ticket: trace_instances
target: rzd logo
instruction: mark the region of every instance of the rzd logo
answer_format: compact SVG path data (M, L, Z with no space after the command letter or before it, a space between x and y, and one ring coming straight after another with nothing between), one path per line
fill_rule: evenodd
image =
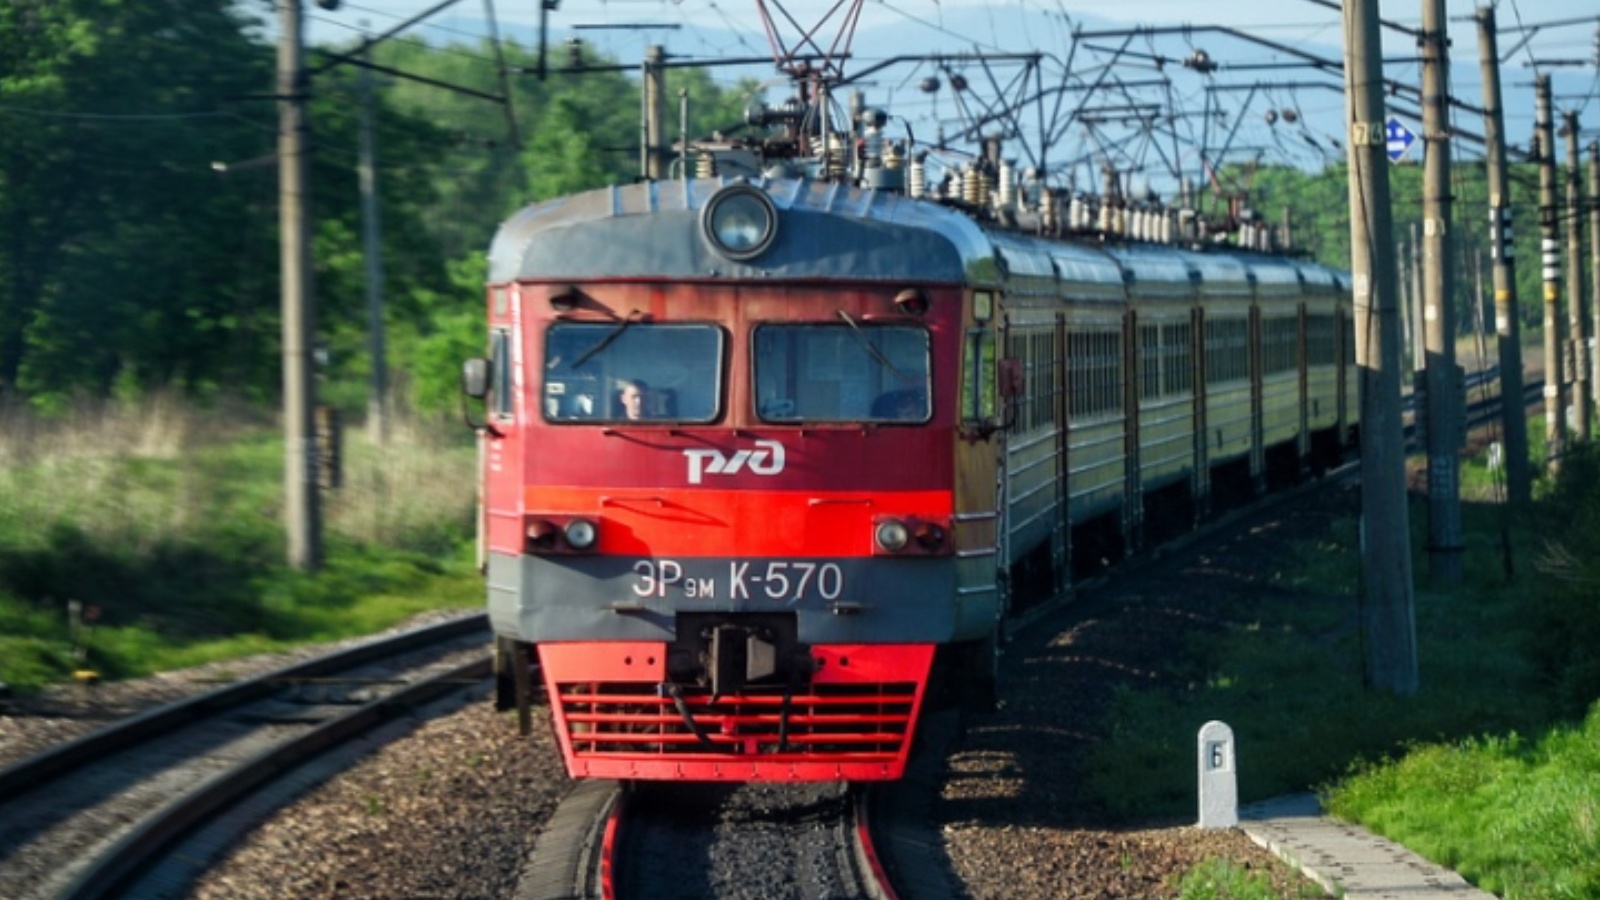
M723 475L735 475L744 469L755 475L769 476L781 473L785 465L785 449L781 443L771 440L757 440L755 449L738 450L730 456L725 456L717 449L686 449L682 451L688 462L688 484L700 485L704 474Z

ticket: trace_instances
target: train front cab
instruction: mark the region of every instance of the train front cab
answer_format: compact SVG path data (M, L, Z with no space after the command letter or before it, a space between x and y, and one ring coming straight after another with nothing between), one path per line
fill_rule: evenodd
M996 443L1004 405L994 291L952 283L784 283L749 277L735 281L500 282L489 289L493 384L484 439L485 518L491 620L505 650L508 698L527 708L534 659L569 773L576 777L755 781L878 780L901 777L927 690L936 647L961 679L992 693L997 605ZM651 421L628 420L610 395L621 382L645 382ZM879 402L891 387L908 396L910 412ZM702 343L663 355L659 341L695 337ZM811 233L845 230L832 220Z

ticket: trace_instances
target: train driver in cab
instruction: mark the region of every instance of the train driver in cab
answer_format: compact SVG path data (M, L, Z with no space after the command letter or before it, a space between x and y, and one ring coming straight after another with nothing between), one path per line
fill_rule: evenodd
M619 417L628 420L641 420L646 418L646 394L648 389L643 381L636 379L623 379L618 382L619 386L617 398Z

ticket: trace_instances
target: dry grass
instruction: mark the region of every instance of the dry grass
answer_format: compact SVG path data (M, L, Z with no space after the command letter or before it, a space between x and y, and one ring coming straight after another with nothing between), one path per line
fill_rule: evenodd
M169 391L134 402L100 401L82 404L65 415L46 417L18 405L0 405L0 533L27 546L57 523L68 523L92 539L113 540L134 550L177 537L196 535L227 517L276 520L282 509L282 442L274 416L256 407L227 402L199 405ZM379 450L354 426L344 433L344 487L325 496L325 520L330 531L360 542L418 550L443 550L447 535L470 523L475 499L475 467L470 442L459 423L396 418L387 445Z
M382 449L371 444L364 433L353 429L346 431L343 487L328 497L327 520L334 531L362 542L421 550L444 549L437 544L449 533L459 534L470 523L476 503L476 456L466 438L466 429L458 423L407 419L392 423L388 442Z
M62 415L44 416L19 403L0 401L0 466L11 471L45 462L120 459L176 459L198 446L212 446L238 439L241 434L264 427L270 421L260 410L238 402L223 400L202 407L172 391L156 391L136 401L94 400L81 403Z

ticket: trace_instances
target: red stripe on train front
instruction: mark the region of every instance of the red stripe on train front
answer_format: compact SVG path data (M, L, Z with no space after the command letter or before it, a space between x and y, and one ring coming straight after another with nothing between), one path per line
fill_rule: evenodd
M779 557L803 552L807 557L859 557L873 554L872 523L876 517L889 516L949 521L953 500L949 490L881 492L833 491L713 491L685 489L621 490L587 487L528 487L523 494L523 511L489 511L489 546L504 552L521 552L529 521L546 514L564 520L575 515L595 520L600 537L593 553L640 557L682 556Z
M539 655L556 733L571 776L655 780L754 781L862 781L898 779L904 774L934 655L934 645L829 645L810 648L816 670L806 685L752 689L713 699L707 691L669 689L665 684L666 644L657 642L603 643L572 642L539 645Z

